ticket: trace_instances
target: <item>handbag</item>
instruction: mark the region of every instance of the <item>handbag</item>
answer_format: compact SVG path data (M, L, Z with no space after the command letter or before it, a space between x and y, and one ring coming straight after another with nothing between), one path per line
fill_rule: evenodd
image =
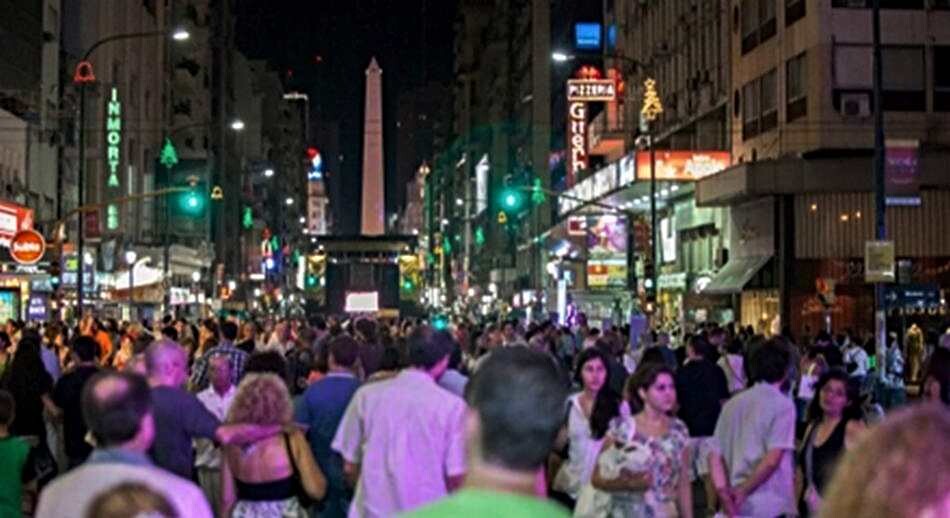
M294 493L301 507L307 509L314 505L316 501L310 497L303 486L302 479L293 451L290 444L289 435L285 433L283 436L285 446L287 450L292 469L292 481Z

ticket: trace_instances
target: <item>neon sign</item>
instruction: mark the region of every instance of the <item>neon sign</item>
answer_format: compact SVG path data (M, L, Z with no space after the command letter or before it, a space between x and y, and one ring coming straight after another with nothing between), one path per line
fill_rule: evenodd
M107 182L108 187L119 187L119 181L117 173L120 163L120 147L122 139L121 132L122 121L121 118L121 104L118 97L117 88L112 87L110 99L107 104L106 121L106 137L107 161L109 168L109 176Z
M580 172L588 169L587 136L587 107L585 102L571 102L568 106L568 143L569 157L567 175L568 186L573 186L576 178Z

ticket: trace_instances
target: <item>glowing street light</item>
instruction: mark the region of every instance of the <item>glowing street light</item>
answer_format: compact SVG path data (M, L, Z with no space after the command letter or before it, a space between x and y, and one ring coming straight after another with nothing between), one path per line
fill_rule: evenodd
M552 59L556 62L566 62L574 59L574 56L568 54L560 51L556 51L552 53Z
M231 122L230 126L232 130L237 131L241 131L245 129L245 123L240 119L236 119Z
M199 283L201 279L201 273L197 270L192 272L191 276L192 280L195 284Z
M265 169L263 173L266 178L270 178L274 176L275 172L273 168L267 168L269 169Z
M288 206L292 206L294 203L294 199L291 197L287 197L285 201L286 205Z
M172 34L172 38L176 41L184 41L190 39L190 32L184 28L180 27L176 28Z

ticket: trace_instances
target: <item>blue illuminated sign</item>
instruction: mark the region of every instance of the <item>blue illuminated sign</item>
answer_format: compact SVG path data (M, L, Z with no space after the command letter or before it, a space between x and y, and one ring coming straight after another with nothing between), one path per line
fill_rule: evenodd
M584 22L575 24L575 48L583 50L595 50L601 48L601 25L597 23Z

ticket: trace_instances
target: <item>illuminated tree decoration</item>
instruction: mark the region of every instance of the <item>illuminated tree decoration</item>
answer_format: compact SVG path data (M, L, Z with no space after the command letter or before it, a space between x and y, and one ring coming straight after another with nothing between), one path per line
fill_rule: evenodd
M647 121L655 121L660 114L663 113L663 107L656 88L656 83L654 79L649 78L644 81L644 91L643 104L641 113Z

